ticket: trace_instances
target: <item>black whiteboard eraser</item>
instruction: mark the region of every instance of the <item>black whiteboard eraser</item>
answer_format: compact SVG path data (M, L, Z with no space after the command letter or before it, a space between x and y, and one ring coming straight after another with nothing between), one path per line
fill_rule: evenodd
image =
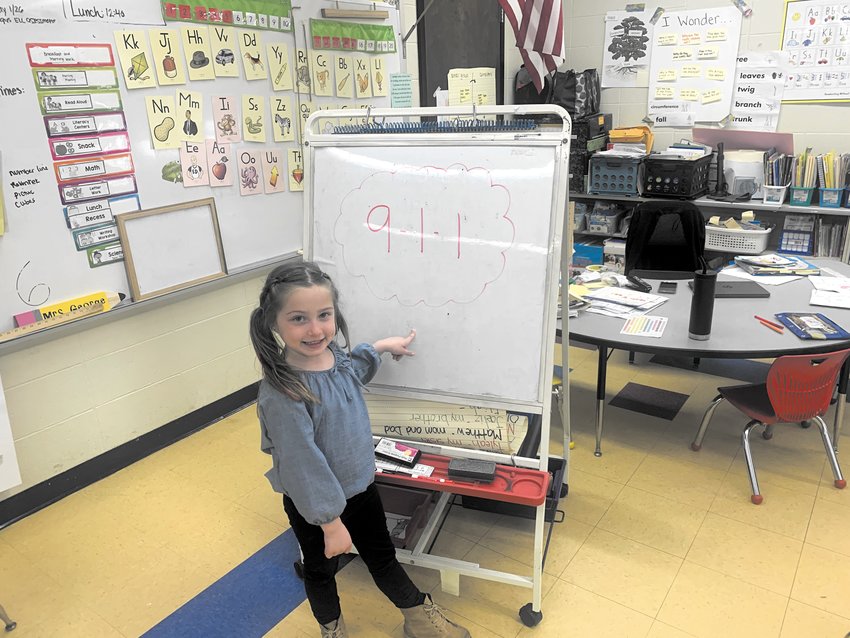
M495 479L496 466L496 462L483 460L458 458L450 459L448 467L448 477L454 479L479 481L482 482L491 482Z

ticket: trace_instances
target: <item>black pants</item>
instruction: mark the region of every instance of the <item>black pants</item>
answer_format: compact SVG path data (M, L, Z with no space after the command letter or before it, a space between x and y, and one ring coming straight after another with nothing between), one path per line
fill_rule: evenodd
M395 552L387 527L385 514L377 488L373 483L365 491L350 498L340 518L348 530L353 542L377 586L397 608L405 609L422 603L423 596L396 559ZM314 616L320 624L327 624L337 619L341 613L335 578L339 557L327 559L324 554L324 534L321 527L310 524L302 517L289 497L283 496L284 507L303 554L303 572L306 594Z

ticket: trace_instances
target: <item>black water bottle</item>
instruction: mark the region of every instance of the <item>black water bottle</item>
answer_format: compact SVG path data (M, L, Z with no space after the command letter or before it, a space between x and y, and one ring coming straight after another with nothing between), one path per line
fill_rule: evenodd
M695 271L693 286L693 294L691 306L689 326L689 338L697 340L708 340L710 336L713 312L716 278L716 271Z

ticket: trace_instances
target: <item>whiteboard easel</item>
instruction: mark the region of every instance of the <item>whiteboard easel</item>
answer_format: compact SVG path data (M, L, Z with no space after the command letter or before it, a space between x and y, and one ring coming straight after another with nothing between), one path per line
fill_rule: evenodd
M401 132L323 133L323 119L343 116L335 111L314 114L307 122L305 158L311 177L305 191L305 257L320 264L336 282L354 344L417 328L416 357L397 365L386 364L374 380L379 392L414 398L526 411L543 415L539 458L512 456L449 446L415 443L423 451L454 457L479 458L548 472L551 392L562 237L567 199L568 167L571 121L560 107L517 107L382 109L346 113L371 126L406 123L415 130L419 117L464 118L495 115L519 118L533 114L557 114L563 125L549 129L511 130L509 120L491 130L469 128L458 132ZM474 563L425 553L447 509L452 494L443 492L422 537L412 551L396 551L401 562L440 570L443 590L458 595L460 574L532 589L532 601L519 612L526 625L539 623L542 592L543 535L545 502L536 508L532 576L487 570ZM565 433L569 433L568 415L563 415ZM538 616L530 624L526 608Z

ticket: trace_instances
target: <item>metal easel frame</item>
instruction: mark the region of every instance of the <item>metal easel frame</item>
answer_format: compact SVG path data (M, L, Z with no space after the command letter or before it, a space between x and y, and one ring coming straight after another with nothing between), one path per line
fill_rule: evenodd
M314 172L315 155L312 149L322 147L368 146L370 142L384 146L410 145L414 138L402 132L396 134L390 125L396 122L419 122L421 118L446 117L464 124L459 132L415 133L416 141L424 145L451 142L490 146L507 144L545 146L557 149L550 212L549 264L546 284L548 308L544 310L546 337L543 344L539 402L525 406L526 411L542 415L539 458L510 455L443 445L415 443L423 451L447 456L489 460L504 464L547 471L549 466L550 419L552 404L551 380L554 363L554 346L557 323L556 312L562 257L562 238L568 237L565 212L568 205L568 164L571 135L571 122L566 110L549 105L453 107L397 109L337 110L316 112L306 121L305 140L305 166L309 175L305 191L305 258L313 259L312 232L314 225L312 176ZM528 626L535 626L542 618L541 610L544 547L545 501L535 510L532 572L531 576L487 569L476 563L430 554L426 549L432 546L450 506L452 492L440 492L436 507L415 546L409 550L397 550L398 560L403 563L440 570L442 590L459 596L461 575L532 589L532 601L519 610L521 621ZM561 126L530 130L499 130L478 117L488 115L515 117L553 114L561 118ZM323 132L322 120L355 118L365 126L365 133L341 134ZM564 431L564 483L569 469L569 400L559 403ZM564 392L568 392L566 355L564 355ZM516 409L516 405L502 405L495 400L488 403L493 407ZM404 393L408 396L432 400L438 397ZM565 315L561 332L567 335ZM386 125L389 132L374 131ZM568 299L564 288L562 298Z

